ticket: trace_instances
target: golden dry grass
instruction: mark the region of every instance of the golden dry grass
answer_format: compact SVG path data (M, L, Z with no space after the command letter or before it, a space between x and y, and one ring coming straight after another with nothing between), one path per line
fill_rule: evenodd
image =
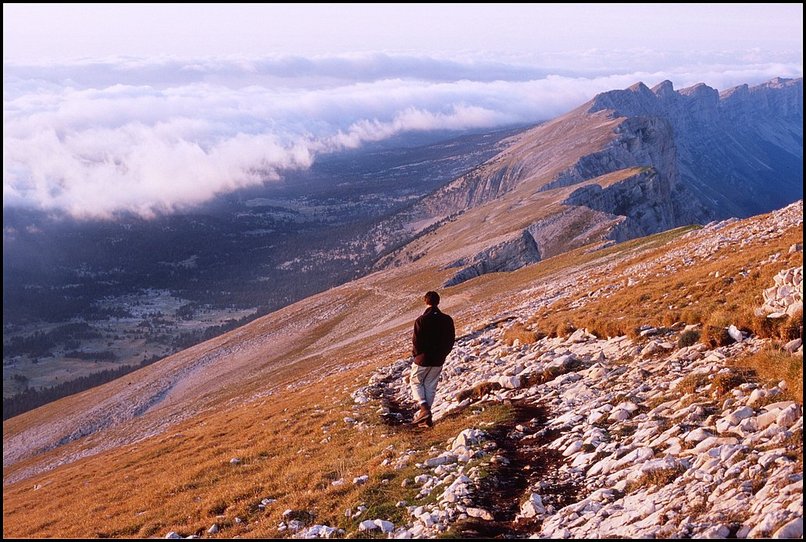
M161 537L171 530L183 535L202 534L215 522L224 529L219 537L275 537L285 509L313 511L315 522L338 526L355 535L359 520L369 517L394 517L396 502L407 495L400 482L413 474L413 463L427 458L422 453L413 458L411 468L398 470L380 465L384 459L396 459L409 449L426 450L433 446L444 447L444 442L470 424L499 420L507 414L499 407L443 420L429 431L383 426L372 405L355 411L350 403L339 399L333 389L365 378L361 373L344 374L304 390L285 393L262 402L181 424L168 434L73 464L4 489L4 537ZM344 516L345 509L363 504L379 515L350 520ZM365 485L353 485L352 479L365 474L370 478ZM364 423L361 429L344 422L345 415ZM277 499L262 511L256 506L265 498ZM342 478L345 485L335 486L331 483ZM235 516L246 521L242 524L233 523ZM232 457L242 460L240 464L230 464Z
M757 379L769 385L775 385L783 381L787 384L784 393L785 397L803 404L803 355L794 355L771 346L745 358L741 358L735 362L738 367L752 371Z
M467 411L437 424L431 431L410 431L381 424L371 404L355 412L348 393L366 383L373 368L394 361L407 352L411 321L420 309L424 285L440 284L450 273L428 265L427 259L385 284L386 276L376 279L374 288L339 289L348 309L302 330L298 341L284 352L293 362L271 367L263 360L258 372L242 371L237 385L226 386L214 397L201 397L212 409L177 424L168 431L133 444L88 457L4 487L4 537L162 537L169 531L215 537L273 537L286 509L312 511L316 522L339 526L355 536L358 520L345 518L344 509L363 503L371 509L365 517L395 518L394 502L411 496L411 489L400 487L403 478L412 476L412 468L397 471L381 465L384 459L394 459L409 449L443 448L446 440L470 424L499 420L507 414L490 408L481 413ZM793 228L776 241L746 245L742 251L723 250L710 261L669 274L651 273L633 287L619 287L611 296L590 299L580 309L572 306L578 297L563 298L531 318L527 329L564 334L583 326L604 337L634 332L639 325L669 325L679 321L703 324L717 311L736 316L735 325L755 332L768 322L752 322L752 308L761 304L761 293L780 269L802 265L802 253L787 254L788 246L802 239L802 228ZM604 286L630 266L650 263L688 230L680 229L596 251L576 250L511 273L490 274L446 290L443 296L460 329L469 324L482 325L532 294L522 292L563 276L568 268L588 269L592 289ZM788 381L787 392L802 402L802 358L783 362L776 353L765 353L743 361L763 379ZM292 325L307 317L302 310L292 308L211 342L222 344L272 332L272 326ZM84 408L93 401L88 395L66 400L4 423L4 434L59 414L59 409ZM67 451L80 452L86 445L80 441L4 469L4 477L44 461L57 460ZM710 380L680 383L674 392L693 394ZM247 404L237 400L265 389L273 384L274 394ZM334 365L362 362L364 366L324 377ZM713 388L719 392L729 389L736 381L725 375ZM790 336L793 323L786 329L770 328L765 336ZM773 264L758 265L775 251L785 255ZM352 477L369 474L368 484L352 486ZM345 423L345 415L365 423L363 430ZM205 533L214 522L225 528L218 536ZM347 315L360 311L368 315L364 324ZM297 390L285 389L284 384L311 380ZM262 498L278 499L263 510L256 507ZM336 487L330 482L343 478L346 484ZM233 456L242 459L239 465L229 464ZM613 263L612 269L601 270L603 263ZM246 521L235 525L236 516Z
M533 344L542 337L546 335L530 329L522 323L517 322L504 332L502 339L505 344L512 346L516 340L522 345Z
M773 284L773 277L780 269L802 265L802 252L788 254L773 265L759 265L769 254L777 252L787 254L788 247L802 239L802 229L794 228L771 243L758 243L746 246L741 252L725 248L711 260L691 267L681 267L671 275L659 273L643 278L635 285L621 288L615 294L588 301L581 310L570 307L572 300L556 304L550 310L535 315L532 320L542 328L566 331L584 327L599 336L635 335L635 329L642 325L662 326L677 322L709 325L732 324L762 337L792 335L800 320L796 317L782 320L777 324L766 318L752 317L753 311L763 303L762 292ZM683 232L678 230L632 242L633 247L647 246L651 243L664 243ZM657 255L650 251L617 265L613 274L630 266L650 261ZM633 249L628 242L608 250L627 252ZM703 341L712 341L714 330L703 329Z

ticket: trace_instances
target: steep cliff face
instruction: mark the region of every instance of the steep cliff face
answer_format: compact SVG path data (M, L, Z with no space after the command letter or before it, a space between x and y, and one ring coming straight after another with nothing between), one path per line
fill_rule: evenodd
M456 274L445 282L444 286L451 286L481 275L494 272L511 271L518 269L526 265L540 261L541 257L537 244L529 231L524 230L470 257L463 258L450 264L448 268L461 268Z
M494 163L492 167L478 168L461 177L433 196L428 198L424 202L423 210L430 214L436 214L445 213L450 214L481 205L489 201L494 200L515 188L524 176L525 170L523 163L508 164L504 163L499 166Z
M618 242L673 228L679 223L680 216L688 211L688 207L681 205L680 196L676 194L674 186L670 183L652 167L646 167L639 172L611 185L604 187L598 184L589 184L574 191L563 202L569 205L582 206L624 218L609 233L608 238Z
M676 92L668 80L651 89L640 83L628 89L608 92L598 96L591 102L588 113L608 111L613 115L631 120L644 117L661 119L668 122L676 152L677 172L680 182L693 192L702 205L719 218L734 216L744 217L781 207L803 196L803 95L803 79L776 79L754 87L743 85L720 93L702 83Z

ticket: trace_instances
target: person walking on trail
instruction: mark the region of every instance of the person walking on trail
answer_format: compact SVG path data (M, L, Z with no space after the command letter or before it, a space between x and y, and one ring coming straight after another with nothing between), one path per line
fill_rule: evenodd
M424 313L415 320L413 334L413 362L410 375L410 385L413 398L419 403L420 409L416 414L411 423L416 424L424 423L429 427L433 425L431 409L436 393L437 385L444 362L453 347L455 339L455 329L453 319L439 310L440 297L435 291L429 291L424 295L424 300L427 307Z

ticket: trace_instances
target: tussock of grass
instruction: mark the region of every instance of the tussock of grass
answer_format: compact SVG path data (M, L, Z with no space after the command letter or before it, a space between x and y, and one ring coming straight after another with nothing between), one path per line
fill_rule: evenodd
M631 493L640 489L650 487L661 487L670 484L685 472L685 468L681 467L658 469L643 473L637 480L628 483L625 489L625 493Z
M466 399L480 400L486 395L491 392L502 388L501 384L497 382L482 382L469 389L458 392L455 397L456 401L460 402Z
M571 321L566 320L558 323L556 325L553 332L549 335L552 337L567 337L573 333L577 328Z
M524 324L517 322L504 332L502 341L510 347L514 344L515 340L519 341L521 345L529 344L533 344L545 335L527 328Z
M708 375L704 373L691 373L683 378L674 388L682 394L696 394L698 389L708 384L709 382Z
M700 332L694 329L690 329L685 331L681 333L678 339L678 348L682 348L694 345L700 340Z
M803 318L802 309L793 314L788 316L782 324L779 333L780 338L787 341L796 339L802 337L803 327Z
M794 355L770 346L748 357L735 361L739 367L752 371L757 378L769 385L775 385L782 381L786 383L784 395L787 399L803 404L803 355Z
M752 376L749 371L735 370L727 370L714 375L712 382L712 392L718 397L722 397L726 395L732 390L742 384L752 380Z
M733 322L733 316L726 311L720 310L711 314L703 324L703 328L701 336L701 341L710 348L728 345L736 341L728 334L728 328Z

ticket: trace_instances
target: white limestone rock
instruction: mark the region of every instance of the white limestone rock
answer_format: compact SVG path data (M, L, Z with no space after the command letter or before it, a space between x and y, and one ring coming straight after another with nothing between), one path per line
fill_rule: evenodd
M379 529L384 533L389 533L393 532L395 527L393 523L389 521L380 519L375 519L374 522L378 529Z
M468 507L465 512L468 516L481 519L488 521L492 521L494 519L491 513L484 509L473 507Z
M711 432L705 429L701 428L696 428L688 433L684 438L685 441L691 443L698 443L710 437L715 436Z
M734 325L732 323L727 329L728 335L735 341L739 343L743 341L744 339L743 333Z
M803 538L803 517L798 517L788 522L773 533L772 538L777 539L787 538L788 539L799 539Z
M520 516L526 518L542 517L547 513L540 495L535 493L531 493L528 499L520 506Z
M313 525L302 530L298 533L294 535L294 538L303 539L311 539L322 538L329 539L341 537L344 533L343 529L317 524L318 525Z
M776 418L776 424L780 427L787 428L793 425L802 415L800 407L796 404L793 404L788 407L780 411Z

